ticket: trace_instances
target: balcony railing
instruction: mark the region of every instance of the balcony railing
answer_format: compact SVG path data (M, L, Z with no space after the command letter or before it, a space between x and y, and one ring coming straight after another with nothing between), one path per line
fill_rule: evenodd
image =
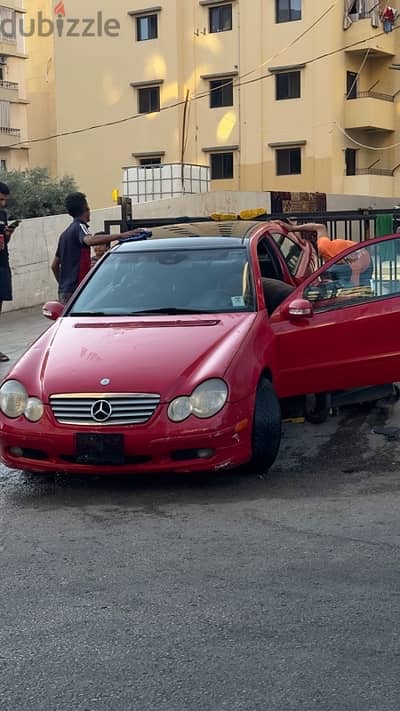
M362 92L358 91L357 92L356 96L353 98L374 98L380 100L391 102L393 103L394 102L394 98L392 95L374 91L370 90L371 91L366 91Z
M365 10L361 10L358 14L358 18L359 20L364 19L371 19L371 10L367 11Z
M20 129L13 128L7 127L1 127L0 125L0 135L6 135L20 137L21 132Z
M358 176L365 175L384 176L393 177L393 170L388 169L366 168L360 168L362 169L357 169L355 173Z
M17 41L17 38L15 37L3 35L0 34L0 43L2 43L12 45L16 45Z
M373 17L373 10L363 10L363 9L356 13L352 13L351 16L355 22L359 21L360 20L367 19L371 20ZM379 2L377 2L377 5L379 5Z
M18 83L6 81L4 80L0 80L0 88L15 90L18 90Z

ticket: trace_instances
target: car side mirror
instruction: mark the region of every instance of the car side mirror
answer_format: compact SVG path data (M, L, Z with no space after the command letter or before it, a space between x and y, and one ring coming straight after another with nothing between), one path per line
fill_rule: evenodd
M311 318L314 312L313 307L311 303L305 299L301 298L293 300L289 303L285 310L285 316L289 319L293 321L297 321Z
M65 307L62 303L54 301L48 302L42 307L42 315L47 318L51 320L56 321L61 315Z

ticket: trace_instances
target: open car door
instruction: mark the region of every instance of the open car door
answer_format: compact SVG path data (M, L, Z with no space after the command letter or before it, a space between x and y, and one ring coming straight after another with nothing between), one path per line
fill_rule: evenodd
M348 250L329 262L293 292L272 315L270 323L275 336L278 369L275 385L279 398L314 392L324 392L376 385L400 380L400 234L363 243Z

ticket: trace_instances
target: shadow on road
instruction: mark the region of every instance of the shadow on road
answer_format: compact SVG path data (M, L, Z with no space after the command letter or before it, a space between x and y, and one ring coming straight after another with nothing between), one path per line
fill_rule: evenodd
M400 488L396 471L398 467L398 444L372 434L373 423L383 421L369 409L356 408L348 411L339 418L333 418L322 426L302 425L289 425L285 426L281 453L274 467L266 474L235 471L201 474L180 474L113 476L69 476L61 474L47 476L7 470L0 477L0 499L15 506L30 506L42 508L96 506L106 506L153 512L161 507L173 504L211 506L215 504L270 499L291 499L333 496L338 497L353 493L370 493L374 489Z

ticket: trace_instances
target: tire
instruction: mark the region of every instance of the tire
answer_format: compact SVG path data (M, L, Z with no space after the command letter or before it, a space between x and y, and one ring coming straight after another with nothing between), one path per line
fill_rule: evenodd
M252 438L252 458L249 464L250 470L264 473L272 466L276 459L279 452L281 437L282 424L280 403L271 382L265 378L262 378L258 386L256 396L255 403Z
M305 418L309 423L316 424L322 424L327 420L330 412L329 401L327 394L323 393L319 393L311 395L307 395L305 399Z

